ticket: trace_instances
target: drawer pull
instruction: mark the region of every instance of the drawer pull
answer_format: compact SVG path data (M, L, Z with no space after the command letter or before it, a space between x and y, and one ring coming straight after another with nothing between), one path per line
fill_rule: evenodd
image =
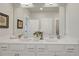
M38 48L41 49L46 49L44 48Z
M19 56L19 53L17 53L13 56Z
M3 48L8 48L6 47L0 47Z
M74 51L65 51L68 53L74 53Z
M66 50L76 50L73 48L69 48Z
M33 48L27 48L30 49L35 49Z

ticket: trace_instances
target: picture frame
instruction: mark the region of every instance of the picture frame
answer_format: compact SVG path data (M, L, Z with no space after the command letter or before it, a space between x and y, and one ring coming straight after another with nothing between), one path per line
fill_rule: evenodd
M19 19L17 19L17 28L19 29L23 29L23 21Z
M9 28L9 16L6 14L0 12L0 28Z

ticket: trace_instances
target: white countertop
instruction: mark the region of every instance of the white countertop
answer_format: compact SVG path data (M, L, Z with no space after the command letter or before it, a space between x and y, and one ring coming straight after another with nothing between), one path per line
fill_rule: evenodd
M0 39L0 43L17 43L30 44L79 44L79 43L78 39L73 38L69 37L65 37L60 39L54 38L53 38L45 40L33 40L32 38L26 39L28 38L24 39L11 39L5 38L7 39L1 38Z

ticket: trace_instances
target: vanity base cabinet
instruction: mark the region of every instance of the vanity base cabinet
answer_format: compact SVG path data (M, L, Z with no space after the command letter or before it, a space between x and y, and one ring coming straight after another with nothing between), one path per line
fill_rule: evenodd
M48 51L47 44L42 44L44 45L40 44L37 44L36 47L36 55L39 56L49 56L50 54Z
M36 54L36 44L26 44L23 51L24 52L23 55L26 56L35 56Z
M77 44L20 44L18 43L16 44L12 43L14 44L8 43L4 44L6 43L0 43L0 56L79 56L79 45Z
M69 44L65 45L65 49L64 49L66 57L67 56L78 56L79 54L79 45L77 44Z

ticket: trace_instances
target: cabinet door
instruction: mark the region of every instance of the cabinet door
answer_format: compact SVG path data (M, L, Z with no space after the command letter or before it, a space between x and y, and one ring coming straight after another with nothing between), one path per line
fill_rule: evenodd
M39 55L40 56L41 54L41 56L48 55L49 55L48 52L47 45L43 44L38 44L37 46L36 44L37 52L36 51L37 55Z
M57 56L65 56L65 52L63 51L56 51L54 55Z
M66 45L65 46L65 55L66 55L69 56L67 55L71 56L75 56L79 54L79 48L77 44L68 44Z
M56 56L59 55L64 55L64 45L60 44L59 45L57 44L50 44L47 46L49 54L52 55ZM60 54L60 52L61 52L61 53Z
M1 53L2 51L6 51L9 50L9 45L7 44L2 43L1 45L0 43L0 49Z
M36 55L36 45L32 44L27 44L27 46L26 44L23 52L23 55L29 56L27 55L32 56Z
M8 55L7 53L2 53L5 52L9 51L9 45L8 44L0 43L0 56L5 56L5 54Z
M47 47L49 52L50 50L51 52L54 51L64 51L64 45L60 44L59 45L57 44L49 44Z
M22 44L11 44L9 45L10 49L8 50L13 51L23 51L24 49L24 45Z

